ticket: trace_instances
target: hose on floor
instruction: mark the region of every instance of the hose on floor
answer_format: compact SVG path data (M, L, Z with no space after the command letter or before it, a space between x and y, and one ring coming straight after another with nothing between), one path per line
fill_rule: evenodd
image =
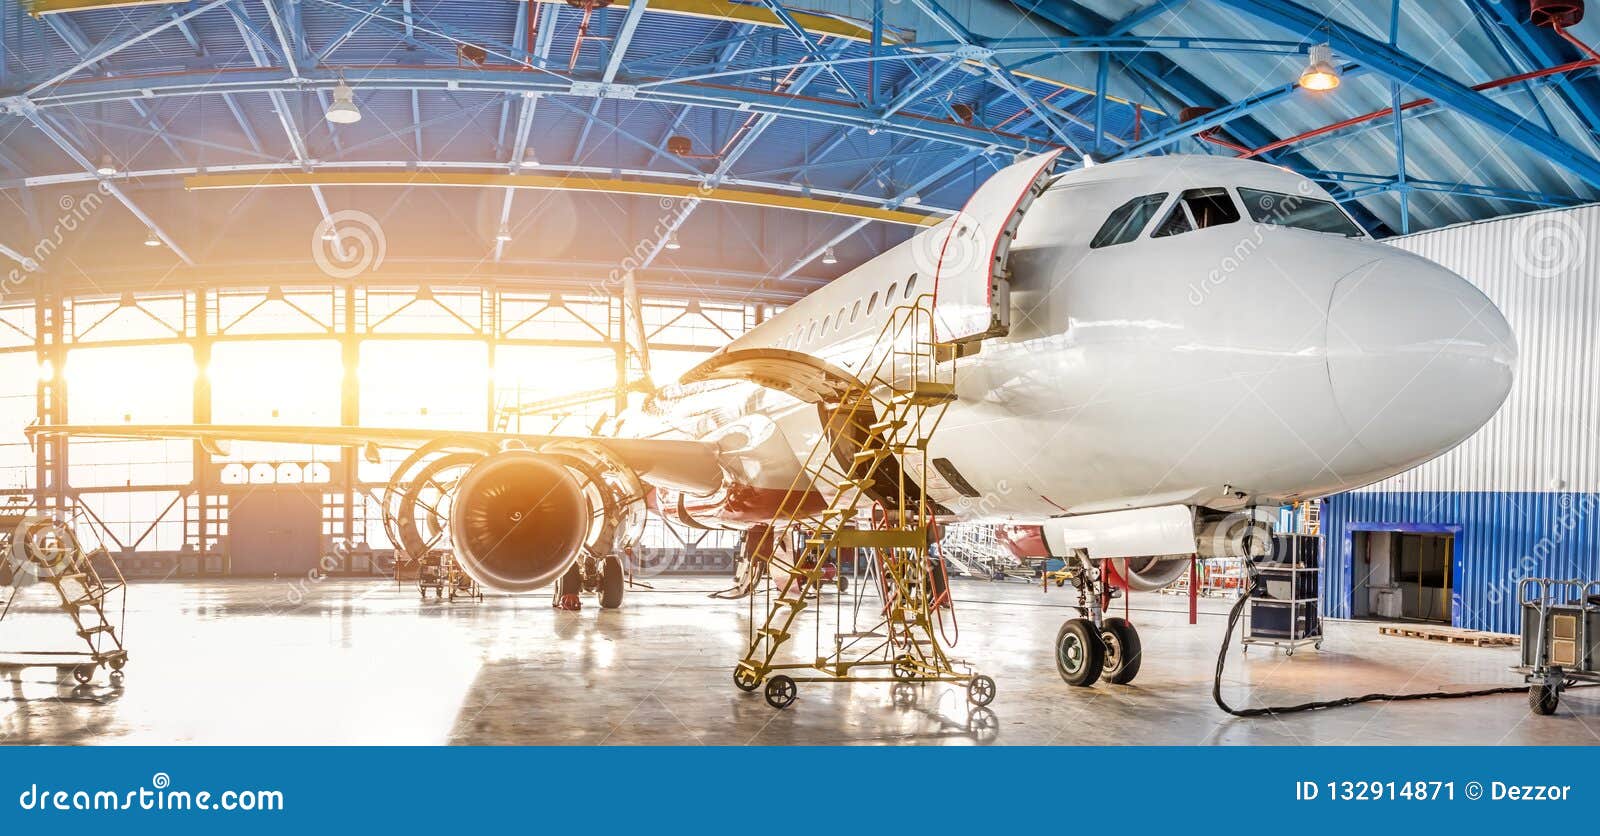
M1248 590L1235 604L1229 614L1226 631L1217 659L1212 695L1215 703L1224 712L1237 717L1273 716L1291 713L1348 706L1371 702L1393 702L1468 698L1527 692L1528 685L1497 687L1470 691L1430 692L1397 695L1377 693L1304 703L1298 705L1237 709L1227 704L1222 695L1222 683L1226 658L1243 609L1252 600Z

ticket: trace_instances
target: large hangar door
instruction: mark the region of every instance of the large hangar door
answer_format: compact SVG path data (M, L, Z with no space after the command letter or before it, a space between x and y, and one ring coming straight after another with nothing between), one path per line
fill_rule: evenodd
M228 551L232 574L244 576L303 575L318 567L322 545L322 514L320 494L296 488L258 486L234 493L229 497Z

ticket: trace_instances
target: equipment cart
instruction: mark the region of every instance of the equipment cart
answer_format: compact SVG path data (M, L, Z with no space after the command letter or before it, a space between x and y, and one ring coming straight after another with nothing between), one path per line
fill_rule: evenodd
M1323 642L1323 633L1319 614L1318 541L1315 536L1294 534L1274 534L1269 554L1245 558L1251 561L1249 572L1255 576L1255 581L1245 592L1251 599L1248 606L1248 624L1243 641L1245 653L1254 645L1265 645L1282 648L1290 656L1301 646L1311 645L1320 650Z
M1523 612L1521 664L1513 668L1530 683L1528 699L1531 710L1536 714L1549 715L1555 711L1562 691L1577 683L1600 683L1600 581L1560 580L1545 578L1525 578L1519 584L1519 599Z

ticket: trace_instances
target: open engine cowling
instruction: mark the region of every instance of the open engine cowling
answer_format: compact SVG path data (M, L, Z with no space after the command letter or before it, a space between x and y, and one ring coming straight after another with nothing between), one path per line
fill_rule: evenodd
M493 454L469 470L457 486L450 516L450 532L457 562L475 581L491 590L514 593L531 591L552 583L575 561L591 530L591 506L578 479L566 466L541 454L525 450L512 450Z

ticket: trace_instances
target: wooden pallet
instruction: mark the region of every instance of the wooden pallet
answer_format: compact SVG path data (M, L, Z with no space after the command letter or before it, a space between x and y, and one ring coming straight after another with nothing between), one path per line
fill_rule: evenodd
M1408 637L1457 644L1468 644L1479 647L1513 647L1520 645L1520 637L1514 635L1493 633L1468 629L1442 626L1402 625L1380 626L1379 631L1381 635Z

